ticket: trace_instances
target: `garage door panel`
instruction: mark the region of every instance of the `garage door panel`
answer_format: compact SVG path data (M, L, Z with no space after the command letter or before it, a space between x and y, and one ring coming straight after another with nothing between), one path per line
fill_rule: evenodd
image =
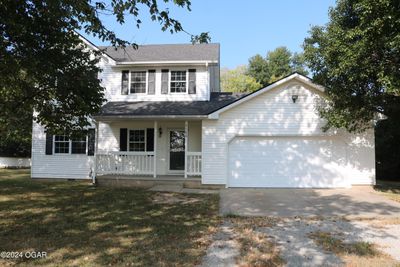
M345 161L345 153L344 144L337 140L320 138L277 137L273 138L267 138L241 137L232 141L229 147L229 179L228 186L233 187L342 187L348 185L340 171L341 169L340 165Z

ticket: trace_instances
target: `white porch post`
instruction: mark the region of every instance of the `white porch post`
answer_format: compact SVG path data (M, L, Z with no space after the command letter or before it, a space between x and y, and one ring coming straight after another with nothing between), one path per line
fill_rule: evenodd
M185 121L185 149L184 164L185 164L184 167L184 178L187 178L187 160L188 144L188 121Z
M157 174L157 148L158 130L158 122L156 121L154 121L154 157L153 155L154 164L153 162L154 167L153 174L153 178L156 178Z
M99 121L95 121L95 146L94 157L94 161L92 179L92 183L94 184L96 183L97 167L97 161L98 155L97 157L98 151L98 145L99 129L100 123Z

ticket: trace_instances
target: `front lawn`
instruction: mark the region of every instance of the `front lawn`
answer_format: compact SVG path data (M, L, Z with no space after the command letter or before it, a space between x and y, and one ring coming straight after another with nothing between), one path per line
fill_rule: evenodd
M375 187L374 185L375 192L376 191L382 194L395 201L400 202L400 183L398 182L389 182L379 181L377 185Z
M95 187L86 182L42 182L32 181L27 170L4 170L0 171L0 251L15 251L19 252L36 251L47 251L47 259L24 259L14 260L0 259L0 265L61 265L90 266L96 265L153 266L192 266L199 263L210 242L210 237L219 224L218 209L218 195L192 195L151 192L139 189L123 189Z

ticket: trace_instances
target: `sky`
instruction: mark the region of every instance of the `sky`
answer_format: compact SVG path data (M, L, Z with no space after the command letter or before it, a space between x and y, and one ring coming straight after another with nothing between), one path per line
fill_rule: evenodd
M170 5L170 16L180 21L186 31L195 34L203 32L209 32L213 43L220 43L221 53L221 67L234 68L239 65L247 64L250 57L259 54L263 55L279 46L286 46L293 52L302 52L301 46L312 25L325 25L328 21L328 9L335 5L335 0L247 0L243 1L235 0L192 0L191 12L181 8ZM115 31L120 38L142 45L147 44L161 44L190 43L190 36L182 32L174 34L162 32L158 22L152 22L144 12L139 17L142 21L141 28L137 29L131 18L122 26L116 22L115 18L108 16L102 17L108 28ZM97 45L109 45L95 38L82 34Z

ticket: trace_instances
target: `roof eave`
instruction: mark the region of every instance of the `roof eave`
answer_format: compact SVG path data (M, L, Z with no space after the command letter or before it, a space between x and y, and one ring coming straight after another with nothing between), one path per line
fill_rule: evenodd
M208 117L207 115L97 115L93 116L93 118L98 121L123 120L127 119L134 120L142 120L146 119L153 120L158 119L162 120L169 119L186 119L199 120L204 119Z
M218 64L218 60L185 60L183 61L140 61L120 62L116 62L116 66L126 66L133 65L131 66L150 65L201 65L214 64Z

